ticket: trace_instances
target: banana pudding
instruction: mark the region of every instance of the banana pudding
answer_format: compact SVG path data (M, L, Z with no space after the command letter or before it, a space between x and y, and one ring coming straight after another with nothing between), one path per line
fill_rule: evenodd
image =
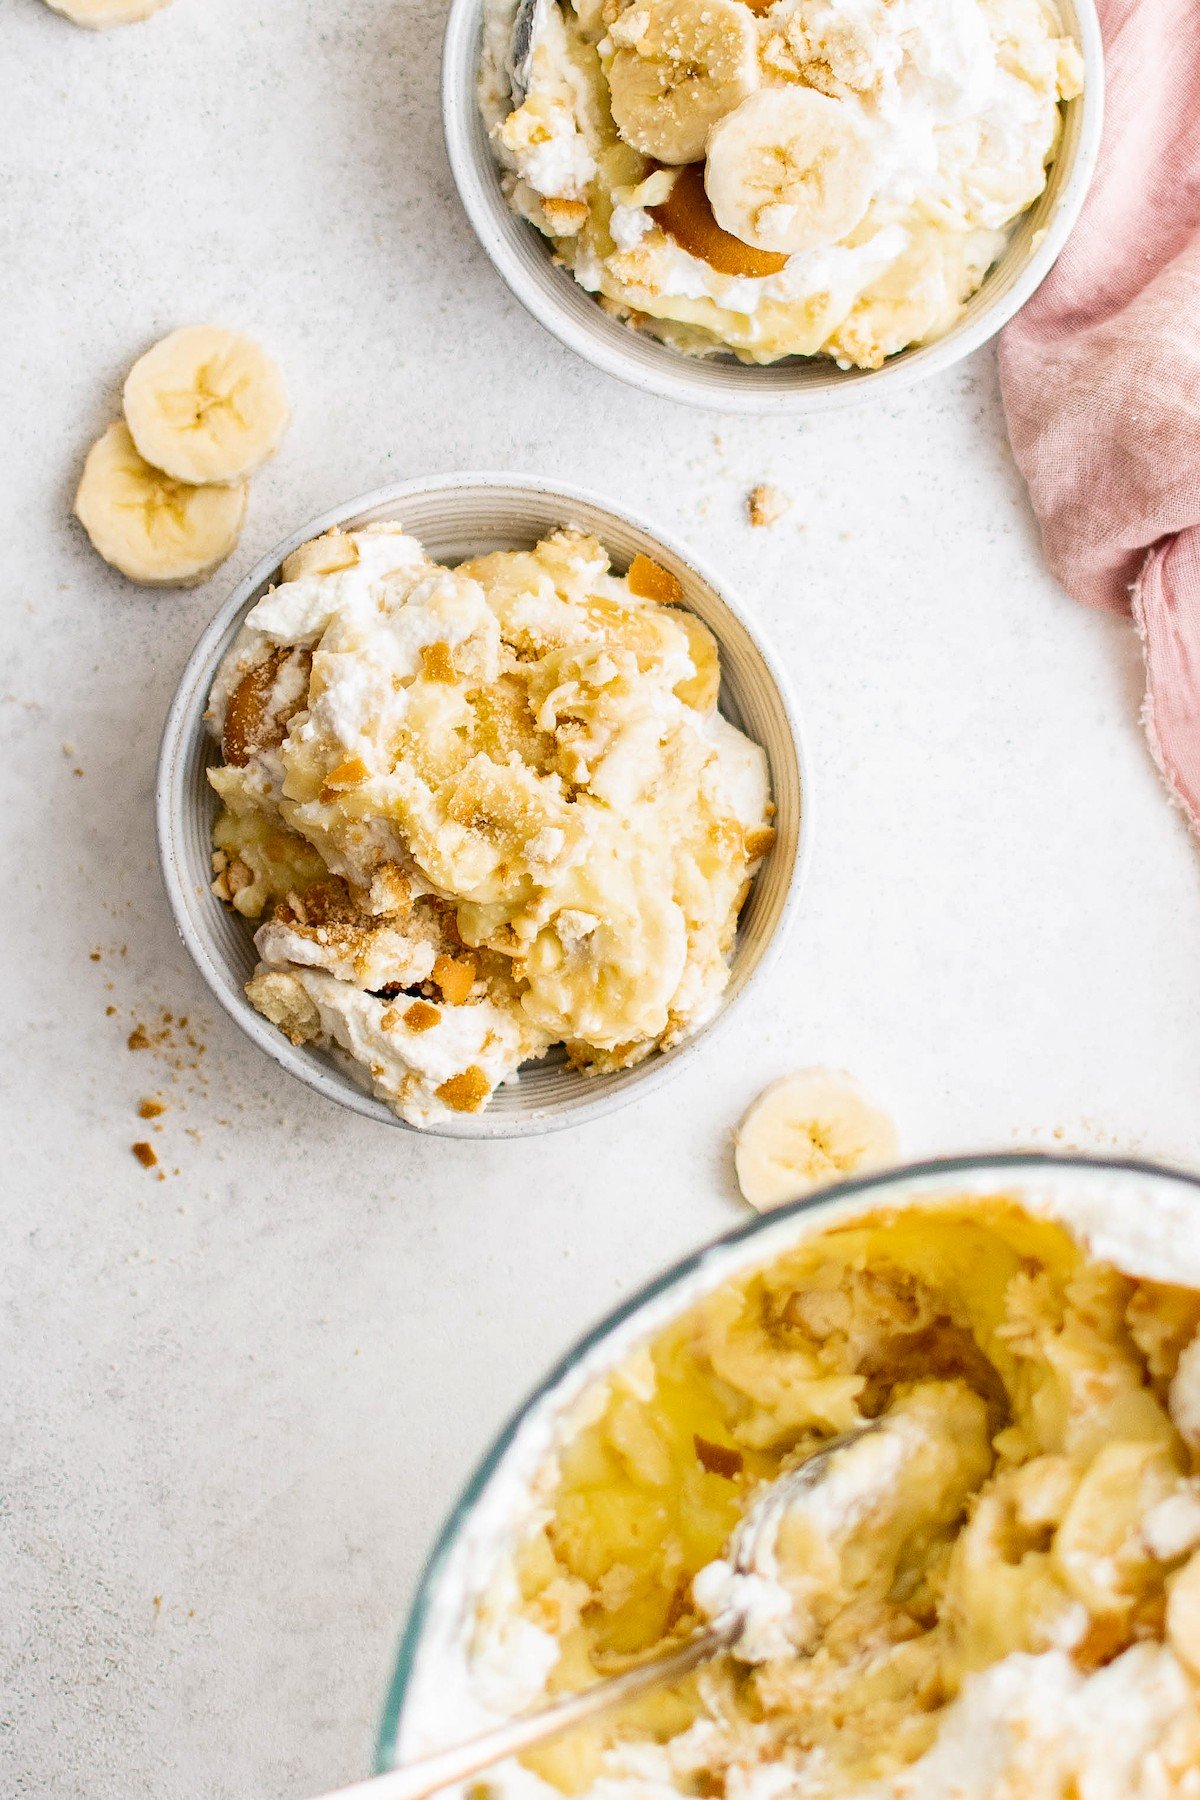
M681 1643L705 1624L740 1618L741 1637L696 1673L504 1765L491 1780L497 1795L523 1800L563 1793L618 1800L721 1795L737 1800L1183 1800L1200 1792L1200 1257L1186 1212L1088 1232L998 1191L884 1209L848 1206L764 1266L711 1285L601 1375L586 1373L551 1429L528 1418L513 1448L533 1477L521 1501L507 1491L469 1551L473 1598L451 1608L463 1663L441 1654L424 1673L447 1697L447 1731L464 1737L463 1702L483 1723L578 1689ZM837 1436L861 1427L754 1537L751 1566L724 1554L757 1494ZM1197 1287L1124 1272L1139 1237L1160 1246L1149 1266L1184 1265Z
M498 551L448 569L396 524L378 524L313 540L284 562L281 581L251 609L213 684L208 717L224 753L208 777L222 804L213 830L215 893L256 925L259 965L246 989L251 1002L294 1041L330 1049L411 1125L482 1110L497 1086L558 1045L582 1073L621 1070L681 1041L713 1016L726 986L739 912L774 835L766 755L719 711L719 649L669 571L641 554L619 575L597 539L564 527L526 551Z
M950 327L1001 252L1011 223L1041 195L1061 135L1061 104L1082 90L1082 56L1045 0L486 0L479 101L510 205L552 241L556 258L608 311L688 354L731 352L751 364L818 354L867 370Z

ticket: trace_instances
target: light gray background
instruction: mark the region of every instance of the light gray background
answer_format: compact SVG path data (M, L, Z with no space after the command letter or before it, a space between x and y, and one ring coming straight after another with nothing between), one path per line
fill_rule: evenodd
M731 1183L729 1127L767 1079L814 1060L849 1067L894 1110L907 1152L1077 1143L1200 1162L1200 895L1193 849L1158 785L1136 725L1141 663L1131 627L1073 606L1049 580L1005 438L991 353L889 407L806 424L711 417L639 395L577 363L516 307L473 242L450 185L436 110L441 9L408 0L177 0L148 23L94 37L30 0L7 0L0 22L5 176L0 192L5 502L2 703L5 863L3 1335L0 1345L0 1792L90 1799L299 1797L366 1771L396 1634L429 1539L491 1431L572 1336L657 1267L742 1217ZM156 737L176 676L202 624L245 568L305 516L392 478L473 467L552 472L649 512L700 550L744 592L790 667L816 755L817 851L793 939L774 980L676 1085L608 1122L527 1145L423 1141L332 1110L264 1061L207 1001L173 933L156 873L151 800ZM167 329L205 319L246 327L279 359L295 408L282 453L256 480L242 545L215 581L193 592L140 592L100 564L68 512L84 451L113 416L129 362ZM794 496L790 515L769 532L747 528L745 493L766 478ZM127 1033L168 1011L191 1024L133 1055ZM152 1134L168 1179L142 1171L129 1146ZM139 1098L168 1100L158 1135L134 1115Z

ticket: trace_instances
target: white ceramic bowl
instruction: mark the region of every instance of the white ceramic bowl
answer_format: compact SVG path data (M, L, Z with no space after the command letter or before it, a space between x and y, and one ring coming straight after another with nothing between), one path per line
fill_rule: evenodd
M896 353L880 370L840 370L830 358L791 358L769 366L744 365L731 355L697 359L676 351L608 316L567 270L554 265L550 242L508 207L476 101L483 0L452 0L444 42L442 73L443 126L451 169L466 213L485 251L518 300L559 340L598 367L645 391L712 409L733 412L814 413L887 395L947 368L990 340L1035 291L1054 264L1080 211L1095 168L1102 125L1104 93L1103 46L1093 0L1057 0L1065 29L1077 39L1085 64L1085 93L1066 105L1063 137L1043 195L1013 228L1006 250L950 330L937 340Z
M261 1049L316 1091L366 1116L410 1130L391 1110L363 1089L353 1064L313 1048L296 1046L252 1007L242 990L257 961L248 923L211 894L211 833L217 805L205 773L220 751L202 720L214 675L249 609L277 577L282 561L295 547L333 526L352 528L380 519L399 519L437 560L454 562L496 549L531 547L544 532L569 521L597 535L622 570L639 550L653 557L682 581L689 606L717 636L722 663L721 709L767 751L776 808L776 842L757 875L741 918L730 979L717 1016L687 1041L628 1070L600 1076L581 1076L554 1055L525 1069L518 1082L500 1087L485 1111L429 1127L430 1133L468 1137L514 1137L536 1134L601 1116L658 1086L693 1055L775 953L796 903L811 834L811 801L801 735L785 677L728 591L691 555L643 520L612 508L589 493L557 483L503 474L464 474L398 484L352 500L303 525L249 573L209 625L187 664L166 720L159 761L156 802L159 849L166 890L181 938L216 999Z
M642 1344L720 1284L773 1262L810 1234L877 1208L899 1209L956 1195L1010 1194L1079 1230L1099 1257L1118 1256L1121 1266L1152 1280L1192 1282L1196 1277L1200 1181L1193 1175L1132 1160L1004 1153L943 1159L841 1183L746 1224L652 1279L567 1351L485 1454L454 1506L416 1589L381 1723L376 1755L379 1771L466 1738L481 1726L466 1653L477 1602L489 1589L527 1509L528 1489L582 1395Z

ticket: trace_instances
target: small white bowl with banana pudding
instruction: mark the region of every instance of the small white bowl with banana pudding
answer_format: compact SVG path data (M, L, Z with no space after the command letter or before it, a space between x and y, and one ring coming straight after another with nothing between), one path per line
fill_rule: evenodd
M696 1800L1193 1800L1200 1768L1200 1185L1194 1177L1132 1163L1003 1154L920 1165L831 1188L726 1238L659 1277L569 1353L485 1458L452 1515L418 1590L380 1733L379 1766L411 1761L679 1648L733 1612L741 1632L698 1669L485 1772L486 1800ZM735 1567L725 1554L764 1495L790 1475L792 1497Z
M449 1135L525 1135L598 1115L662 1080L728 1010L774 947L795 902L809 815L797 727L783 679L734 603L691 558L646 525L576 490L505 476L459 476L386 489L315 521L251 573L196 647L168 719L160 761L159 832L166 883L181 935L218 998L263 1049L320 1091L378 1119Z
M607 370L657 393L731 410L806 410L847 403L945 367L992 336L1047 274L1081 206L1097 154L1103 102L1102 47L1091 0L455 0L446 37L443 90L448 150L461 197L483 245L520 300L563 341Z

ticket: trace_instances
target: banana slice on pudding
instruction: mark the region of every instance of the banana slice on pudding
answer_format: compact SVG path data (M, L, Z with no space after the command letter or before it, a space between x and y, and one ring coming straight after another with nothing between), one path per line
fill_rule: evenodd
M205 580L235 547L245 515L248 491L245 484L196 486L177 481L144 461L123 421L112 424L89 452L73 507L99 555L132 580L147 585L189 586Z
M641 0L614 21L609 34L616 51L607 73L613 119L622 137L643 154L668 164L687 164L702 158L710 129L759 86L758 33L751 10L738 0Z
M289 409L282 378L273 360L248 336L219 326L203 325L183 328L166 336L135 363L124 385L123 407L130 434L144 460L180 481L194 483L239 482L275 453L288 421Z
M764 1212L850 1174L884 1168L897 1159L897 1135L891 1119L868 1098L848 1074L813 1068L784 1077L766 1088L753 1104L735 1133L735 1167L743 1198L755 1209Z
M718 226L760 251L788 254L834 244L851 232L867 212L874 186L873 156L867 131L845 104L804 87L764 89L751 95L715 124L707 143L706 190Z

